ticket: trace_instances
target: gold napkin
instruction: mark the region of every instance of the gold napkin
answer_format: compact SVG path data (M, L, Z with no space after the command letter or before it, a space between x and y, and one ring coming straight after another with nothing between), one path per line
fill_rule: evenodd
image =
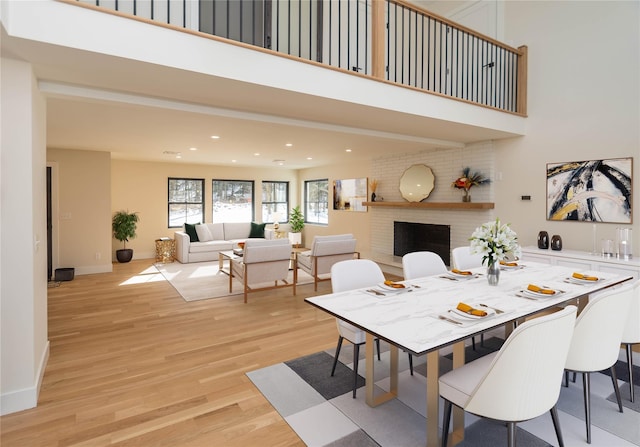
M385 280L384 283L387 286L400 289L401 288L405 288L405 285L403 284L394 282L390 280Z
M458 302L460 303L457 306L457 310L476 316L478 316L482 317L487 315L488 313L487 312L482 310L476 309L469 305L462 302Z
M599 278L594 276L590 276L575 272L572 275L573 278L590 281L598 281Z
M533 284L529 284L527 288L529 290L538 293L552 295L556 293L556 291L551 289L543 288Z
M472 272L468 271L462 271L454 268L454 269L451 270L451 272L456 274L463 275L472 275Z
M499 261L500 265L512 267L514 267L518 266L518 263L516 262L511 262Z

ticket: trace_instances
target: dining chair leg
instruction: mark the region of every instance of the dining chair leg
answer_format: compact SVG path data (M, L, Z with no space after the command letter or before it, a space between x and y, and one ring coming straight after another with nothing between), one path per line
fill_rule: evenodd
M378 361L382 360L381 359L380 352L380 339L376 338L375 340L377 351Z
M591 439L590 402L590 372L583 372L583 390L584 400L585 420L587 436L587 443L591 445Z
M610 369L611 373L611 377L613 384L616 397L620 413L623 413L623 409L620 391L619 388L617 379L617 375L615 369L615 363Z
M339 337L334 358L333 367L332 366L331 376L334 376L335 371L337 364L339 355L344 338L340 335Z
M412 377L414 373L413 368L413 358L411 353L408 353L408 357L410 370L410 374Z
M629 379L630 389L630 401L634 403L634 394L633 371L633 367L632 348L632 344L626 344L626 354L628 366Z
M510 420L507 424L508 428L508 447L516 447L516 423L511 421Z
M354 349L354 353L353 368L354 374L353 393L353 397L355 400L356 396L357 384L358 373L359 353L359 349L360 345L359 344L355 344L353 345Z
M475 352L476 349L475 342L475 337L472 337L472 348Z
M551 409L550 411L554 427L558 441L558 443L559 447L564 447L564 443L561 430L560 423L557 411L557 407L555 404Z
M450 423L452 410L452 403L445 399L444 402L445 403L443 415L442 434L441 438L442 442L441 447L447 447L449 430Z

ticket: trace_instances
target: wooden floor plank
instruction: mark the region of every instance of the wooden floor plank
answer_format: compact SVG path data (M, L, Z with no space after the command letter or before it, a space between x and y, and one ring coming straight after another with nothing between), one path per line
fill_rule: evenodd
M113 273L75 276L74 280L48 290L50 355L41 390L38 407L0 418L0 439L2 447L157 446L245 446L250 445L293 446L304 445L246 376L246 372L332 347L337 339L335 320L303 302L305 297L330 292L330 282L320 282L318 293L313 293L313 284L300 286L295 297L286 290L255 292L247 305L237 296L186 303L169 284L153 271L151 260L139 260L126 264L115 264Z

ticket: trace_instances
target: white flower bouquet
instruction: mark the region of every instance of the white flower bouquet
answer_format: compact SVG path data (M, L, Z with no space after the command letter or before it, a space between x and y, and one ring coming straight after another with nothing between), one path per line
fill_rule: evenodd
M521 254L521 249L518 243L517 235L509 226L509 224L501 224L499 217L494 221L488 222L477 228L472 234L470 241L470 249L472 253L483 255L483 264L487 263L487 266L491 266L498 261L502 261L508 257L510 259L519 258Z

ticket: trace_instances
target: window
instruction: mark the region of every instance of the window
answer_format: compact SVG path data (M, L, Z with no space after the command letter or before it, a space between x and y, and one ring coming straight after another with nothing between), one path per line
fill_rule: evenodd
M169 228L181 227L185 223L200 223L204 222L204 179L172 178L168 178L168 220Z
M288 221L289 200L289 182L279 181L262 181L262 222L271 223L275 222L277 218L278 223L283 223Z
M305 222L323 224L328 224L328 208L329 204L328 189L328 179L322 179L320 180L312 180L304 182L305 204Z
M213 207L212 222L252 222L254 219L254 182L241 180L216 180L215 178L212 182L212 201Z

